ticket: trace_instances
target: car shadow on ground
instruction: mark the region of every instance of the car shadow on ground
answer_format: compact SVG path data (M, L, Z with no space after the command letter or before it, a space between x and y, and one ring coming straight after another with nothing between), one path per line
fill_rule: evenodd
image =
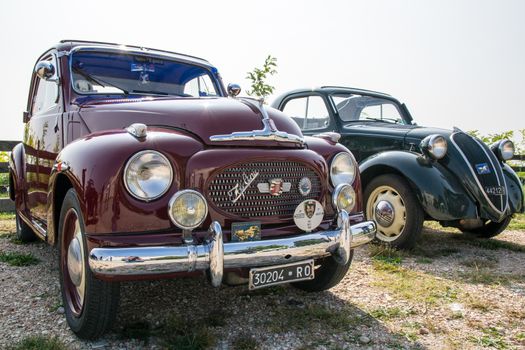
M295 349L358 348L363 347L424 349L422 345L392 332L383 324L360 308L330 292L306 293L289 286L277 286L250 292L246 286L212 288L203 277L147 282L128 282L122 284L121 301L117 320L108 339L121 337L138 339L144 346L156 344L178 347L197 337L203 338L209 337L207 345L218 348L262 348ZM358 274L351 278L359 278Z

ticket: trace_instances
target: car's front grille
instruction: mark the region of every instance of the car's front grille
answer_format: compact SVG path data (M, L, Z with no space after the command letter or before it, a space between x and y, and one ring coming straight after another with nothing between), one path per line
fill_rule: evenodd
M214 174L208 188L208 196L218 209L242 218L278 216L283 217L291 217L299 204L306 199L313 199L320 200L322 193L322 185L318 174L310 167L302 163L291 161L274 161L270 162L251 162L238 164L220 171ZM258 184L267 184L274 179L281 179L289 188L288 192L284 191L278 196L274 196L269 193L261 193L258 188ZM304 197L299 191L299 182L306 176L312 183L311 192ZM254 179L241 196L234 188L243 188L252 177ZM234 201L237 196L240 197Z
M507 197L504 178L500 164L493 152L483 143L462 132L458 132L451 135L451 139L465 158L473 173L478 182L479 186L496 210L500 211L504 211L507 201ZM499 193L495 192L502 191Z

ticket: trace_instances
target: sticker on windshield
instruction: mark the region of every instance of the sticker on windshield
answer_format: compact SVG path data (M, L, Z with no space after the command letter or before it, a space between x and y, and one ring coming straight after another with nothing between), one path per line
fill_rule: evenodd
M155 72L155 68L154 64L131 63L131 71L134 72Z

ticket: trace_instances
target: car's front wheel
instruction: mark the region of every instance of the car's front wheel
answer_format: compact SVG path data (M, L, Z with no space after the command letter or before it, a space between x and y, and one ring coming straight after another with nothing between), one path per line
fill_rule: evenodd
M505 230L509 224L513 217L509 216L504 219L500 222L487 221L481 227L474 229L464 229L460 227L460 230L465 233L470 233L477 237L482 238L491 238L499 234Z
M415 244L421 233L423 225L424 213L415 195L407 181L400 176L393 174L386 174L374 178L366 187L364 196L366 205L366 215L368 219L376 222L377 227L376 240L394 247L401 248L412 248Z
M330 289L338 284L345 276L351 265L353 257L353 250L351 250L349 261L344 265L340 265L333 257L329 256L315 261L315 268L314 279L306 281L292 283L293 286L299 289L309 292L318 292Z
M88 266L88 254L85 233L85 226L79 201L75 190L70 188L64 199L60 214L58 247L59 251L59 267L62 299L67 321L70 327L81 339L94 339L102 335L111 325L116 315L119 297L119 284L114 282L108 282L96 279Z

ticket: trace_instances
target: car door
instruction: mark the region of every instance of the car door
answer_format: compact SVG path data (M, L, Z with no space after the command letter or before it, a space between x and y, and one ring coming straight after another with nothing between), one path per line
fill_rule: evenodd
M326 103L325 97L322 95L313 93L311 94L305 94L293 95L282 102L280 109L294 120L302 130L303 134L308 135L316 134L328 131L332 131L336 128L334 120Z
M34 222L45 231L46 227L46 205L48 201L48 189L50 174L56 158L62 147L62 128L63 100L59 85L57 81L60 74L55 53L49 53L42 60L51 62L55 68L55 75L49 80L40 79L33 72L31 92L28 102L27 122L25 126L23 142L25 150L25 166L27 185L27 207L29 211L28 215Z

